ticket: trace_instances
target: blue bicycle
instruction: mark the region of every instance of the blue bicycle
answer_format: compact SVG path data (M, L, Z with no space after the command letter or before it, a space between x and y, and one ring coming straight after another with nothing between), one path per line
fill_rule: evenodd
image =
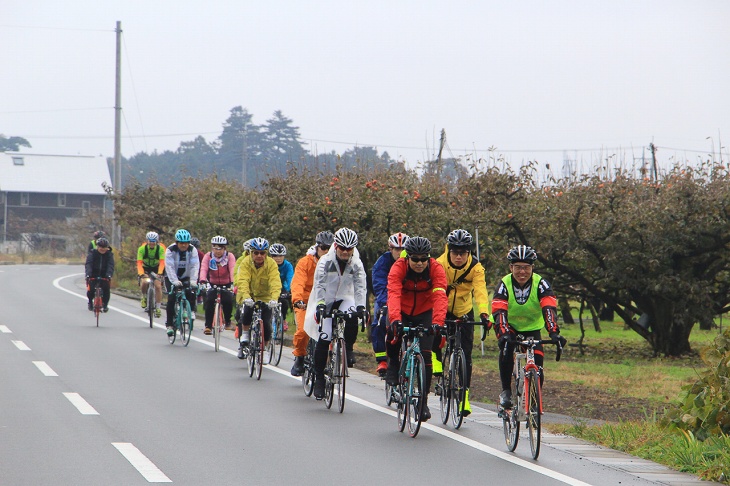
M175 296L175 308L174 329L171 335L168 335L169 343L174 345L177 333L179 333L184 346L188 346L193 326L193 319L191 307L186 295L187 288L190 288L189 283L185 283L183 287L173 287L173 291Z
M401 359L398 382L394 392L397 405L397 417L399 431L403 431L407 422L410 436L415 438L419 432L422 420L423 398L426 394L424 387L424 380L425 364L420 348L420 339L431 331L431 326L416 325L418 326L404 326L402 330Z

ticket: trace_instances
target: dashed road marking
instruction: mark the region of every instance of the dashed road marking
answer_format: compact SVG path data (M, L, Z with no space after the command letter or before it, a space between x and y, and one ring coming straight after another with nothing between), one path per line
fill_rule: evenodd
M44 361L33 361L33 364L46 376L51 377L55 377L59 375Z
M12 333L12 332L8 327L4 325L0 325L0 332L5 333Z
M78 409L81 414L86 415L100 415L97 411L77 393L68 393L66 392L62 394Z
M130 463L148 482L165 483L172 482L165 474L136 447L130 443L116 442L112 444Z
M17 340L12 340L12 342L19 350L24 351L30 351L30 349L23 341Z

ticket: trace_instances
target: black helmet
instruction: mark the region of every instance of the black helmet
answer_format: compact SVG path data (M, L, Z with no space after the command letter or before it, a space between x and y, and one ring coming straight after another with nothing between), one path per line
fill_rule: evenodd
M195 237L191 237L190 240L190 244L195 247L198 248L200 247L200 242L199 238Z
M514 263L521 262L532 264L537 259L537 255L535 251L532 247L524 245L519 245L512 248L508 253L507 258L510 264Z
M465 230L461 229L456 229L450 233L447 237L447 241L449 249L456 248L470 248L473 242L473 239L470 233Z
M330 246L334 243L334 236L332 232L328 231L322 231L316 235L315 241L317 245Z
M413 236L408 239L405 243L404 249L408 255L426 254L426 255L430 254L432 248L431 243L427 238L418 236Z
M97 239L96 242L97 247L109 247L109 240L105 237L101 237Z
M95 240L98 240L99 238L106 237L106 233L103 231L99 230L95 232L93 236Z

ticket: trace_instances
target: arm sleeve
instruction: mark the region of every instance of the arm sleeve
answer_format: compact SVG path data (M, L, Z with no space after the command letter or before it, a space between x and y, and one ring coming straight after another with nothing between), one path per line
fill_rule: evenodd
M448 304L448 299L446 293L447 279L444 267L433 258L430 263L431 267L431 275L433 287L432 289L433 307L433 311L432 318L433 324L437 324L443 326L445 322Z
M488 293L486 284L484 267L479 263L477 263L474 268L473 281L473 291L474 299L476 302L479 314L489 314L490 311L489 306Z
M557 321L557 300L555 294L550 285L545 279L541 279L538 285L538 296L544 319L546 328L549 333L560 333Z
M358 259L354 268L354 294L356 306L362 306L367 307L367 292L366 273L362 261Z
M282 280L282 290L286 292L291 292L291 285L294 273L294 269L291 263L287 261L284 262L285 268L285 272L284 277Z
M110 249L109 252L109 257L108 259L106 273L105 277L111 279L114 273L115 269L115 263L114 254Z
M165 261L166 247L161 243L157 243L160 248L160 256L158 267L158 275L163 275L163 274L165 267Z
M401 299L402 295L403 279L405 272L405 266L400 264L400 259L392 266L388 276L388 284L387 289L388 295L387 299L388 311L388 317L391 322L398 320L402 320L401 309Z
M273 300L275 301L279 299L281 293L282 285L281 278L279 273L278 266L274 260L267 256L267 263L269 270L269 285L270 293L267 300L271 301Z
M146 245L143 245L138 248L137 255L137 274L139 275L143 275L144 273L143 263L144 251L144 246Z
M176 273L175 262L175 257L173 251L167 249L165 253L165 267L166 275L172 284L173 284L179 280Z
M388 277L389 269L386 264L385 255L377 260L372 270L372 277L373 289L375 296L375 300L378 307L382 307L387 304L388 296Z
M235 255L229 252L228 254L229 262L228 266L229 270L229 278L231 282L234 282L235 273L235 266L237 262L236 259Z
M237 301L240 305L245 300L251 298L251 292L250 279L251 281L250 269L251 265L247 262L241 262L238 268L238 274L237 272L235 283L238 289L237 297Z
M306 302L305 295L305 286L307 279L309 265L308 264L309 257L304 256L297 264L294 270L294 275L291 283L292 303L301 300Z
M87 252L87 253L85 265L85 276L88 277L92 276L93 264L94 252L92 251Z
M312 291L310 295L310 300L317 304L325 301L326 291L326 280L327 276L325 268L327 262L323 256L317 263L314 274Z
M191 252L191 259L190 282L191 285L197 285L200 269L200 260L197 249Z
M510 332L510 327L508 323L508 306L509 298L507 286L501 280L494 293L492 304L493 318L495 325L495 333L497 337Z
M202 281L207 281L208 279L208 274L210 258L210 253L206 253L202 260L200 267L199 278Z

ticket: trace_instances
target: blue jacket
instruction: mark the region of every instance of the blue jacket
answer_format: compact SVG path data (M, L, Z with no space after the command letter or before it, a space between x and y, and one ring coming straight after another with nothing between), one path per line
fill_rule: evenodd
M282 291L289 293L291 292L291 284L294 273L294 269L292 265L289 261L285 260L282 264L278 266L281 281L282 285Z
M395 262L390 251L387 251L378 258L372 269L372 281L375 298L375 307L380 308L387 305L387 301L388 291L387 293L388 277L389 273L392 266Z

